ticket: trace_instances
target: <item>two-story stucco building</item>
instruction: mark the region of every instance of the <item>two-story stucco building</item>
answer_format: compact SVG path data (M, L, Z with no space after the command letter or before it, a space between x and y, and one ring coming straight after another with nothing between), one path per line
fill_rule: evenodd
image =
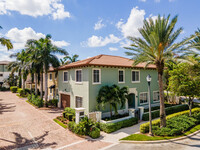
M128 111L129 108L134 108L136 109L140 106L148 106L148 89L147 84L146 77L149 73L152 77L151 86L151 104L158 104L159 100L159 96L158 78L156 68L153 64L144 69L145 64L139 64L133 67L133 60L126 58L117 56L103 55L99 55L94 57L83 60L66 65L62 66L58 68L58 82L59 98L59 102L58 106L63 107L80 108L85 108L84 113L87 114L90 112L96 111L97 104L96 99L99 91L102 86L107 85L111 85L116 84L121 87L126 86L129 88L129 98L124 109L118 111ZM107 109L103 110L104 114L109 110Z
M0 61L0 86L2 86L4 82L4 80L8 78L11 72L9 70L8 72L7 66L8 66L10 62L8 61Z

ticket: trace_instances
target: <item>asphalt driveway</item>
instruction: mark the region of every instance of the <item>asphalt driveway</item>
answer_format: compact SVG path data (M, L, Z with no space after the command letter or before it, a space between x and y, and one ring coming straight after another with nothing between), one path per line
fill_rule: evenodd
M83 138L79 137L55 123L52 119L61 114L62 110L57 109L45 110L37 109L32 106L25 101L25 99L18 98L16 95L10 92L0 92L0 149L2 150L17 149L21 150L40 149L80 149L84 150L85 149L90 150L100 149L108 146L112 143L100 141L87 140Z

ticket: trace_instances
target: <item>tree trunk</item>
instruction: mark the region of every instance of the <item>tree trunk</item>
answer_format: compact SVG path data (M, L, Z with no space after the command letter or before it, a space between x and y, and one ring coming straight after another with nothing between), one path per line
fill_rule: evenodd
M160 104L160 127L163 128L161 127L166 127L166 115L165 111L164 98L163 83L163 71L164 65L163 67L161 66L158 67L158 72L159 86L159 90Z
M45 107L47 107L47 103L48 95L48 75L46 71L45 72Z
M22 89L25 90L25 79L23 75L22 78Z
M189 115L191 118L192 113L191 109L192 111L192 101L194 100L189 97L188 106L189 104L189 112L190 110Z
M37 90L37 74L35 72L34 76L35 82L35 95L38 95Z
M43 99L43 73L41 73L40 76L40 98Z
M112 105L110 103L110 118L112 118Z

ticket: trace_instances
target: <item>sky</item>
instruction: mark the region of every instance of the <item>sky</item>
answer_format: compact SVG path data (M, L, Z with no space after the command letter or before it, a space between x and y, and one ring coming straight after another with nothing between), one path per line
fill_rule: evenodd
M177 42L184 38L189 36L195 32L200 25L199 19L200 9L199 10L200 0L0 0L0 26L4 28L0 30L0 36L11 39L14 46L14 49L8 51L6 47L0 46L0 60L12 60L9 55L17 52L24 48L25 44L28 39L38 39L45 36L47 34L51 34L53 44L66 50L70 56L73 54L78 54L80 60L101 54L115 55L120 56L127 57L125 53L127 50L123 48L130 45L131 41L127 39L127 36L141 37L137 29L143 27L143 20L152 17L154 20L158 14L166 16L170 14L172 19L176 15L178 15L178 20L176 28L183 27L183 31L177 40ZM56 55L60 58L64 56Z

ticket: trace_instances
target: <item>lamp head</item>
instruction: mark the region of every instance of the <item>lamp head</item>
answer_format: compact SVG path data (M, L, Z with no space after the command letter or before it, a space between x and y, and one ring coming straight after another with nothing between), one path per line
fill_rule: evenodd
M147 82L151 82L151 77L149 73L146 78Z

